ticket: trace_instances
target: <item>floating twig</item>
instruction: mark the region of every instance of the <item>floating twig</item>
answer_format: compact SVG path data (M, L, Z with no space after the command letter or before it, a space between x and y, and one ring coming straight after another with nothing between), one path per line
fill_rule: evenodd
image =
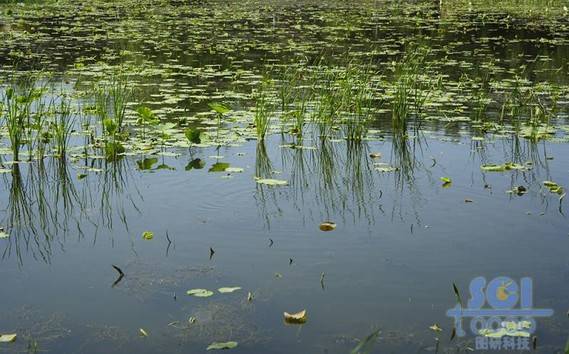
M117 279L116 279L112 285L112 289L113 288L120 283L125 276L125 274L118 266L114 265L111 266L119 273L119 275Z

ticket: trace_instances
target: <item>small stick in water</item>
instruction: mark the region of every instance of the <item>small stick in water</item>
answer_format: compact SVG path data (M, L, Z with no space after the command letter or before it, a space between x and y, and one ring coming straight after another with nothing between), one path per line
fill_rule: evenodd
M119 274L119 276L112 285L112 289L113 288L121 282L125 275L123 271L117 266L116 265L112 265L112 266Z

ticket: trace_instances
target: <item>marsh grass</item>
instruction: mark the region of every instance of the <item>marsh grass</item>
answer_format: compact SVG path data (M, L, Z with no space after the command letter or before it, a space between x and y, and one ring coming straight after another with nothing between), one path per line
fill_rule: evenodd
M394 65L393 90L393 96L391 100L392 123L393 131L406 133L408 129L408 122L410 117L414 117L414 128L417 132L420 128L424 111L424 107L429 97L434 89L435 83L430 72L430 68L427 62L427 58L430 52L427 48L410 48L402 59Z
M2 106L2 122L7 130L13 157L14 160L19 160L21 148L27 144L30 161L31 159L35 138L43 132L43 120L45 116L45 104L43 100L46 90L47 83L42 83L36 75L27 75L14 81L5 87L1 96Z
M129 81L129 76L121 72L116 72L111 75L110 80L97 82L93 88L94 104L94 113L98 118L101 125L104 139L104 146L105 154L109 160L116 159L119 154L125 151L121 142L125 140L128 134L125 129L125 118L127 106L133 96L133 90Z
M274 111L270 96L272 91L273 84L269 79L265 78L262 82L258 91L254 95L255 101L254 124L258 141L259 140L264 140L266 135L269 131L271 123L271 117Z
M291 104L297 99L297 89L299 85L302 81L302 63L301 66L293 65L288 65L284 67L281 71L280 76L277 81L278 89L278 97L280 101L281 109L281 114L286 115L289 109Z
M58 157L63 158L65 157L72 131L73 131L75 123L75 116L72 109L71 100L65 96L61 96L56 110L52 124L52 129L55 147Z

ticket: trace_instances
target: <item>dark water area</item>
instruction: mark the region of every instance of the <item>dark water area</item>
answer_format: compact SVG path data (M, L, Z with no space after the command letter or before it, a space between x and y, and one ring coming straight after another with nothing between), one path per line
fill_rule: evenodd
M14 74L42 67L79 102L87 104L88 86L111 65L130 66L138 101L152 108L164 121L212 126L208 103L222 100L233 107L235 124L248 125L241 117L252 106L251 92L274 66L306 62L310 68L320 60L333 67L361 61L378 70L379 102L390 94L381 84L393 76L390 63L400 59L410 42L428 47L428 72L445 82L434 91L422 122L414 121L403 135L393 127L388 103L376 111L367 138L356 142L339 137L321 139L317 124L308 123L303 139L276 130L262 142L238 129L227 129L225 144L185 147L174 141L142 154L135 141L118 161L108 161L92 152L81 156L84 147L78 126L68 158L12 162L5 123L1 123L0 222L8 236L0 239L0 333L18 333L15 343L0 343L0 353L202 353L213 342L238 341L235 353L350 353L370 332L381 330L369 353L459 353L475 347L474 335L452 338L453 322L445 313L458 302L452 286L456 284L464 302L468 301L470 280L479 277L533 278L533 307L553 309L553 316L537 319L537 353L563 353L567 338L569 299L569 237L567 200L544 185L544 180L569 187L569 130L567 125L569 28L567 19L532 21L498 13L468 12L444 16L430 4L345 3L163 3L157 7L96 2L22 6L0 34L1 91ZM514 129L514 118L499 119L502 102L495 98L512 89L515 78L526 85L552 85L559 89L558 111L548 124L555 128L553 135L529 139ZM483 124L472 116L478 85L491 90ZM283 313L305 310L309 317L304 325L284 323ZM520 167L494 172L480 166L513 162ZM210 289L215 295L203 298L186 295L189 289ZM282 187L258 183L259 177L287 181ZM333 221L338 227L326 233L318 228L323 221ZM224 287L242 288L226 295L215 290ZM146 230L154 233L151 240L141 237ZM115 265L126 274L119 280Z

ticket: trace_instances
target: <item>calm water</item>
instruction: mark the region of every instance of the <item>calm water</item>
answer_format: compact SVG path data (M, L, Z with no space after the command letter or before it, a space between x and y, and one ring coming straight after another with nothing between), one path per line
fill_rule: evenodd
M169 149L177 156L128 156L113 164L97 158L23 163L0 176L0 216L3 225L12 225L9 238L1 240L0 333L19 333L16 343L0 345L0 351L67 353L201 353L213 341L238 341L235 353L347 353L376 328L382 332L372 353L406 353L435 352L435 336L440 338L439 352L456 352L474 344L472 335L450 341L452 322L444 313L456 303L452 287L454 281L466 301L470 279L479 276L533 277L535 307L554 309L554 317L537 320L538 352L561 352L567 338L569 227L565 205L541 183L547 179L569 187L569 143L561 131L557 140L530 141L522 138L489 134L481 141L471 139L480 132L466 123L430 122L421 132L405 140L389 132L390 122L379 116L373 127L383 130L371 140L353 145L341 139L323 141L308 134L302 143L305 149L283 146L292 142L290 135L271 135L263 145L253 140L218 148ZM207 4L188 7L176 4L181 11L170 20L164 12L146 22L137 17L117 21L104 9L89 22L77 27L68 38L62 35L74 9L58 17L26 15L29 23L51 23L27 41L10 41L2 51L29 45L42 61L48 61L79 90L86 74L72 71L77 57L90 57L113 63L113 55L126 49L127 63L140 61L156 73L136 79L144 88L143 96L168 119L206 111L207 101L225 93L234 108L248 103L238 95L249 91L265 64L277 59L294 60L296 54L318 55L322 43L329 43L331 57L338 61L349 42L355 52L366 53L382 67L401 51L403 38L419 39L435 50L433 65L451 81L479 72L490 61L497 67L490 70L495 82L512 78L519 65L528 65L524 76L535 82L567 83L567 24L561 20L557 31L545 26L527 28L499 13L483 21L473 14L446 22L431 14L416 17L404 11L392 19L378 4L359 7L275 5L274 11L249 4L233 16ZM532 161L528 170L484 173L481 164ZM187 290L197 288L214 289L237 285L243 290L202 299L185 295ZM467 115L459 109L468 98L456 97L431 111ZM284 324L283 311L294 312L308 310L308 322L301 326ZM272 187L256 184L255 176L288 180L288 186ZM244 169L242 173L208 172L219 161ZM94 37L81 32L101 22L103 37ZM332 232L319 231L320 222L333 220L338 227ZM373 163L387 163L399 170L379 173ZM140 161L157 157L150 169L140 170ZM127 276L114 286L117 274L112 265L120 267ZM178 28L194 19L203 32L192 32L193 27ZM519 185L529 190L521 196L506 192ZM564 125L567 110L564 102L556 124ZM144 240L140 235L147 230L154 232L153 240ZM452 177L452 185L446 189L439 178ZM102 169L83 176L84 166ZM373 44L382 51L369 54L367 46ZM436 323L444 330L437 333L428 328ZM190 52L197 41L205 48ZM156 29L155 41L145 40ZM160 101L177 96L175 103ZM490 115L496 115L497 108L490 106ZM368 155L381 152L380 160ZM139 336L142 327L150 336ZM197 323L187 324L192 315Z

